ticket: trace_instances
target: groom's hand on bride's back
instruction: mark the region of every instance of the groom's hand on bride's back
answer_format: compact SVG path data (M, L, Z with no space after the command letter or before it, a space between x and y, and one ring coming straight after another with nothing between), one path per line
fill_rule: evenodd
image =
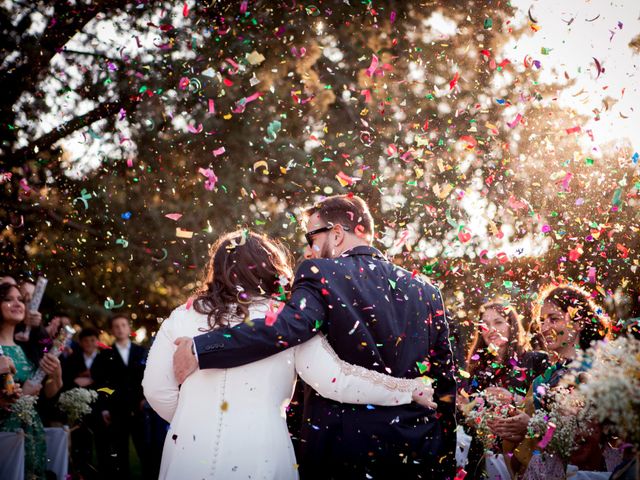
M173 368L175 377L179 385L183 383L189 375L198 369L198 363L192 348L193 340L191 337L180 337L174 342L177 347L173 357Z

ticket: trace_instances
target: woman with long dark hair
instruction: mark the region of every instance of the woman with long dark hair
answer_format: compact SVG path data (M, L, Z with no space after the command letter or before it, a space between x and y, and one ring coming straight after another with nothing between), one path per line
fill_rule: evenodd
M595 303L586 291L576 285L562 284L545 286L538 292L538 299L533 310L533 330L539 333L550 357L551 366L542 374L534 379L526 397L523 411L511 418L496 421L494 431L507 441L506 449L511 460L510 465L516 475L524 472L529 462L537 440L525 439L529 419L542 405L542 393L557 387L563 375L567 373L569 365L575 357L578 350L587 350L595 341L607 338L609 327L603 309ZM598 463L598 456L591 456L587 461ZM574 455L575 462L581 453L579 449ZM508 447L509 442L513 442L514 446Z
M395 405L417 401L424 406L436 407L431 401L433 390L419 379L399 379L342 362L322 336L262 360L238 368L198 370L179 387L174 376L172 365L175 339L260 318L267 323L275 321L279 307L278 300L285 300L292 273L287 251L273 239L244 230L225 234L213 245L205 286L193 300L176 309L160 328L150 352L143 384L146 398L154 409L171 424L164 447L160 478L222 478L294 479L298 477L295 456L287 428L285 410L291 397L298 372L305 381L322 395L342 402L364 404Z
M467 389L469 393L497 387L506 389L513 395L524 396L532 379L544 371L547 355L542 352L532 351L526 340L520 317L514 307L507 303L498 301L492 301L481 306L479 310L480 320L467 357L467 370L471 376Z
M43 386L27 381L35 371L35 364L28 359L21 347L16 344L14 338L16 326L24 321L26 313L25 305L20 291L17 286L5 283L0 285L0 344L3 354L11 358L16 369L14 376L15 382L21 386L20 399L13 404L10 409L0 411L0 431L10 432L22 430L25 435L25 473L24 478L29 480L45 478L46 454L45 434L41 418L35 409L35 401L42 391L46 398L51 398L58 392L62 385L62 374L59 360L51 354L45 354L40 362L40 367L48 374ZM31 397L33 402L29 401Z
M524 397L533 379L545 370L547 363L547 356L544 352L532 351L526 341L520 317L514 307L507 302L497 300L486 303L479 308L479 319L474 337L467 356L467 370L470 376L463 386L464 390L459 398L483 392L492 396L497 403L516 404ZM485 451L474 427L470 425L472 438L468 459L468 471L470 479L492 477L495 469L503 465L503 460ZM484 459L488 461L485 469ZM507 468L502 466L503 472Z

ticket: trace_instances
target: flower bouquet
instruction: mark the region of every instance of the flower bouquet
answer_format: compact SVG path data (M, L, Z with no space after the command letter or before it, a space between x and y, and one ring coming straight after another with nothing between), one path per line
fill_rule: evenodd
M591 349L580 356L576 362L588 368L587 373L580 382L576 382L579 391L596 420L607 433L618 437L640 449L640 341L630 337L621 337L613 341L600 342Z
M544 479L549 480L566 478L566 470L572 455L578 446L578 439L587 437L591 433L592 413L586 406L586 400L575 387L560 386L550 389L546 385L542 385L537 388L541 396L543 407L538 409L529 421L527 436L537 439L537 448L525 474L525 479L530 480Z
M29 426L33 426L38 415L36 411L36 406L38 397L31 395L23 395L16 400L11 406L11 410L20 420L23 425Z
M471 396L471 400L462 410L465 417L467 425L475 429L477 436L484 446L486 451L498 451L501 449L499 437L494 434L489 426L492 421L499 418L507 418L516 414L517 410L511 397L507 400L504 395L497 395L489 391L481 391Z
M97 400L97 392L87 389L78 387L65 392L61 394L58 403L59 408L67 417L68 423L72 426L80 422L85 415L91 413L91 404Z

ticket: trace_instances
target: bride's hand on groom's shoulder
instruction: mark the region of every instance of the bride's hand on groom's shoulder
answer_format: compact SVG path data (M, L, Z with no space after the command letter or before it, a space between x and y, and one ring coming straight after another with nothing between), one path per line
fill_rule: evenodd
M433 397L434 391L432 385L429 383L424 382L424 380L420 379L415 379L416 387L412 394L412 400L422 406L427 408L436 409L437 407L437 403L433 401Z

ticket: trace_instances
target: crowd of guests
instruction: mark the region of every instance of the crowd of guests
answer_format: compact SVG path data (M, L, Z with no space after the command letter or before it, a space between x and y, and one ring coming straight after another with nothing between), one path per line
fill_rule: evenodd
M558 387L565 375L575 368L572 364L576 356L594 346L595 342L626 334L640 340L637 319L612 325L604 311L585 290L577 286L560 284L544 286L537 294L528 328L523 328L521 315L506 301L490 302L480 308L475 322L476 332L466 359L466 370L460 369L460 388L458 398L459 422L473 438L466 463L467 479L486 478L565 478L564 471L559 474L544 464L546 457L540 455L542 440L529 434L529 421L537 410L545 407L544 403L550 391ZM610 479L638 479L637 452L622 439L607 436L599 426L591 426L589 436L573 439L569 463L576 471L593 472L611 472ZM477 430L465 416L470 400L481 393L488 394L513 410L487 421L489 432ZM498 441L493 444L493 452L487 447L482 435L493 435Z
M2 303L0 318L0 374L12 374L16 386L4 385L0 400L0 431L14 431L20 428L25 432L25 478L46 478L44 426L62 425L65 420L56 407L56 398L64 391L78 387L96 390L100 394L92 412L71 432L71 474L76 478L129 478L130 440L140 460L144 478L157 478L167 426L147 405L141 387L147 352L145 348L131 341L131 326L128 316L116 315L109 320L109 332L114 344L108 346L100 343L101 333L90 327L81 329L70 346L64 347L61 356L53 355L52 349L61 329L73 323L67 315L51 315L46 325L41 314L27 309L35 285L29 282L17 283L10 277L0 277L0 299ZM536 478L529 467L534 462L536 472L544 471L543 460L536 450L539 441L527 435L529 420L542 405L545 389L554 389L569 370L569 366L579 352L589 349L595 341L618 335L638 336L638 325L612 326L603 310L585 290L571 285L552 285L543 288L536 294L530 321L523 327L523 318L508 301L493 301L481 306L473 323L475 331L464 360L458 366L459 392L458 397L459 423L471 437L471 445L463 466L467 479L494 478ZM578 438L569 462L581 470L612 472L612 479L637 479L636 453L618 439L609 437L600 429L594 429L588 438ZM489 429L498 440L490 451L481 437L483 433L465 418L465 410L477 395L483 392L500 400L511 409L508 414L488 421ZM10 409L18 397L26 395L38 396L37 419L28 425ZM38 366L47 374L42 385L34 385L27 381Z
M73 323L68 314L52 313L45 325L41 312L29 311L28 307L35 285L28 281L18 283L11 277L0 277L0 345L2 352L0 359L0 372L3 382L0 398L0 432L23 431L25 440L25 479L56 478L47 466L45 427L61 427L69 422L57 404L61 393L80 387L96 391L98 396L92 407L92 412L71 428L69 470L72 478L130 478L130 441L138 456L143 478L154 479L158 476L163 443L168 426L146 403L141 385L146 361L147 349L131 341L132 335L130 319L125 315L115 315L109 319L107 337L114 340L110 346L99 341L106 335L91 327L82 328L75 326L78 333L61 345L64 329ZM22 396L37 396L34 415L27 417L13 408ZM41 384L35 384L29 380L39 366L46 375ZM7 378L13 379L14 385L7 385ZM59 354L55 354L57 345L61 347Z

